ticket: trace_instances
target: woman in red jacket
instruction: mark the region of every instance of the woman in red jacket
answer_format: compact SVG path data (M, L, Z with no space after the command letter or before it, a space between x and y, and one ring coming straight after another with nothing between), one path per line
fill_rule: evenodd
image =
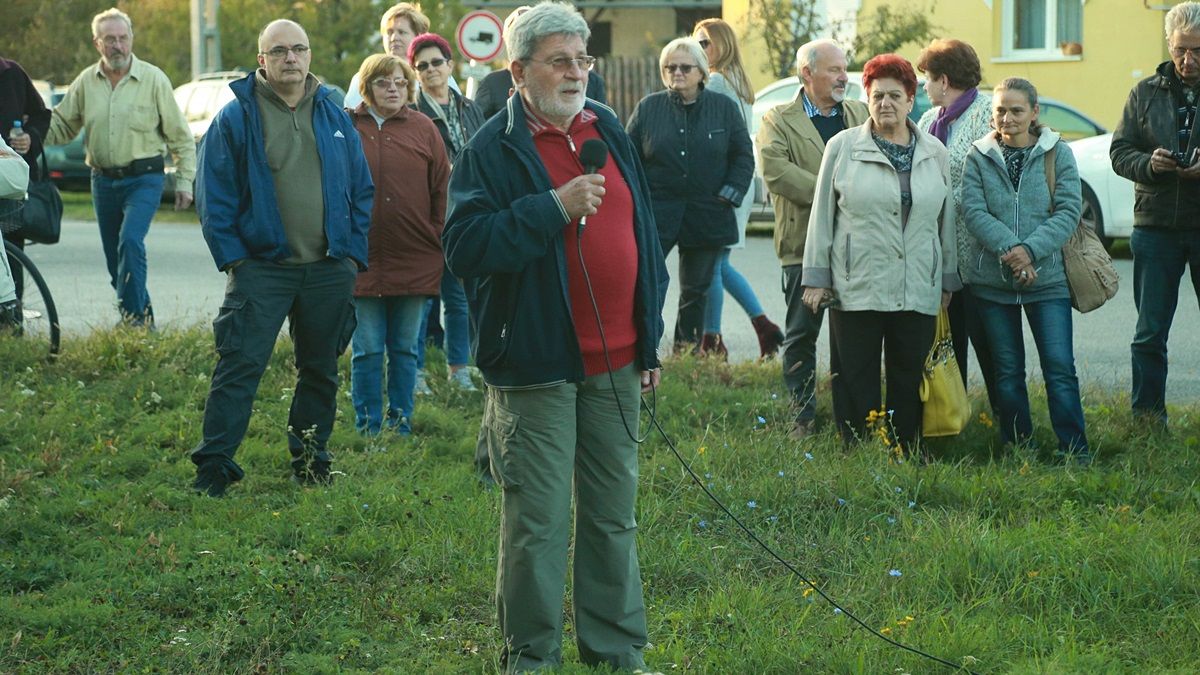
M357 327L352 340L351 396L355 410L357 430L368 435L378 434L385 425L403 436L410 435L417 359L417 341L422 312L427 298L438 294L443 267L443 255L440 240L445 215L449 162L438 130L428 118L409 108L415 89L415 73L405 61L385 53L367 57L358 72L363 103L350 112L359 134L376 189L370 229L367 271L359 274L355 289ZM383 412L383 385L386 353L387 411Z

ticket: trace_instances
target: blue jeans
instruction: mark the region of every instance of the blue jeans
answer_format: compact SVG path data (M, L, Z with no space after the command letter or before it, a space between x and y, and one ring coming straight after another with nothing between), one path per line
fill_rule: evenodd
M125 321L138 325L151 322L153 318L147 286L147 259L144 241L162 196L165 175L160 172L118 179L109 178L94 172L92 176L92 196L104 253L112 286L116 292L121 314Z
M460 280L454 276L447 267L443 272L440 288L440 301L443 308L445 339L445 350L448 366L462 366L468 364L470 352L470 331L466 293ZM425 339L428 323L428 308L433 304L431 299L426 301L426 311L422 316L419 335L417 368L422 370L425 365Z
M1132 407L1134 411L1150 415L1165 422L1167 418L1165 403L1168 366L1167 340L1177 306L1181 280L1185 267L1189 266L1194 291L1200 303L1200 230L1185 231L1138 227L1134 230L1130 244L1134 259L1134 300L1138 315L1134 338L1131 344L1132 378Z
M998 422L1003 440L1007 443L1019 443L1029 439L1033 432L1026 382L1024 341L1021 318L1023 308L1035 341L1044 378L1051 423L1062 452L1082 453L1089 451L1073 355L1072 312L1070 300L1066 298L1047 300L1021 305L996 303L976 296L975 300L993 356L993 373L998 401L992 401L998 411Z
M730 251L727 247L721 254L714 268L713 279L709 287L705 309L705 333L720 333L724 293L728 291L751 319L765 313L749 282L730 263Z
M351 396L355 412L355 426L361 433L378 434L384 424L383 403L383 382L385 353L388 409L385 423L402 433L409 433L414 404L414 390L417 366L417 343L422 314L428 299L424 296L401 296L397 297L356 297L357 328L352 339Z

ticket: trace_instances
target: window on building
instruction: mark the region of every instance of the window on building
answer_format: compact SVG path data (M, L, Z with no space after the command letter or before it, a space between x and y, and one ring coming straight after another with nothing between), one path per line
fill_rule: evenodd
M612 53L612 22L594 22L590 24L591 35L589 39L587 48L589 54L598 58L609 57Z
M1007 52L1017 54L1024 52L1057 52L1063 43L1082 43L1082 0L1011 0L1006 2Z

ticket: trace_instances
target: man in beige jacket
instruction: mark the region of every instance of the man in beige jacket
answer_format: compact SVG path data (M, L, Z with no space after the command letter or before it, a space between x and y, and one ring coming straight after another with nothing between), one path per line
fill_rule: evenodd
M767 111L757 135L757 149L766 187L771 194L775 213L775 246L782 265L783 285L787 309L782 361L784 382L793 395L797 409L796 418L791 437L798 440L812 433L815 414L816 347L824 312L812 313L803 303L801 282L805 240L816 181L826 143L841 130L860 125L868 119L867 107L859 101L845 99L847 83L847 59L843 50L832 40L816 40L801 46L797 52L797 70L803 84L794 101Z

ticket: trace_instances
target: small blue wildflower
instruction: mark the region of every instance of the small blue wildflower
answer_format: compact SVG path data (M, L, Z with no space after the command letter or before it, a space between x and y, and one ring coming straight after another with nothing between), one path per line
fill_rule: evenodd
M846 500L842 498L838 498L836 503L840 506L844 506L846 504Z
M747 507L751 509L753 509L757 508L757 504L756 501L752 500L747 502Z
M839 615L843 613L843 612L844 611L839 608L834 608L833 612L835 615Z
M772 400L776 400L778 397L776 393L771 393L771 395L770 395Z
M714 490L714 483L710 482L707 484L707 488L711 491L713 488Z
M779 470L777 475L780 477L784 477L785 476L785 472L781 470Z
M915 501L909 501L908 504L908 508L912 509L913 508L915 507L916 503Z
M888 524L894 524L897 522L895 517L888 517L887 520Z
M698 527L702 529L707 528L707 524L708 525L707 521L702 519L698 523Z
M761 416L757 416L756 419L758 424L763 424L767 423L765 418Z
M703 476L707 479L711 479L712 478L712 474L710 472L706 472Z
M902 576L902 572L900 570L896 569L891 569L888 573L889 575L893 577L897 577L897 578Z
M895 487L894 490L897 494L901 493L902 491L903 490L899 487Z
M363 504L362 507L363 510L369 509L369 504Z
M809 452L805 452L804 456L806 460L812 461L815 457Z
M772 515L768 517L768 521L773 523L778 521L778 516L776 515Z

